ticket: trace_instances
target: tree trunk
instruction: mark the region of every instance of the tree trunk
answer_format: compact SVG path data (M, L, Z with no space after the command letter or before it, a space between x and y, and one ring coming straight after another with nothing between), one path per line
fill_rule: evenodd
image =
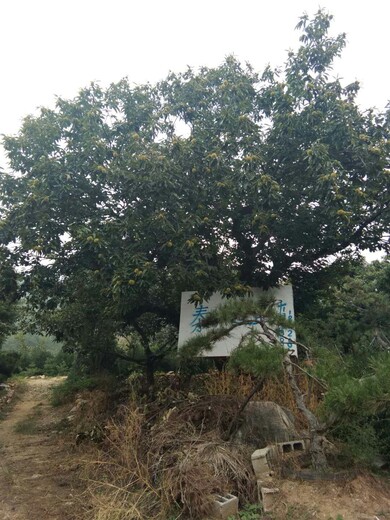
M146 384L146 388L145 392L148 399L152 400L154 397L154 387L155 381L154 377L155 367L155 361L156 361L154 353L151 350L149 346L149 340L147 336L140 325L134 320L133 326L136 331L140 337L142 346L144 350L145 356L145 368Z
M155 361L152 353L149 348L145 352L146 356L145 371L147 388L146 389L146 394L149 399L154 399L155 383L154 373L155 371Z
M284 365L294 397L297 407L303 414L307 420L309 426L310 438L310 447L309 451L311 456L312 466L314 470L320 473L328 472L329 468L325 453L322 445L323 439L321 433L322 428L317 418L306 406L303 395L297 383L289 354L287 354L284 359Z

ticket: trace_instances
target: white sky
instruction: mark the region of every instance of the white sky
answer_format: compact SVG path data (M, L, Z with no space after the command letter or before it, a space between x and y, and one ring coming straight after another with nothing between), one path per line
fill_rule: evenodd
M275 66L284 63L287 48L296 46L299 34L294 29L300 15L305 11L312 15L320 5L335 15L333 33L347 32L348 45L337 65L337 73L348 82L358 79L362 82L362 92L359 99L363 107L376 106L382 109L390 98L389 79L389 38L390 2L386 0L373 0L369 2L338 0L271 0L244 0L240 2L227 0L146 0L137 2L130 0L0 0L0 17L2 44L0 99L0 134L16 133L23 117L41 106L53 106L55 96L72 97L92 80L105 85L127 76L134 82L156 81L165 77L169 70L180 71L188 66L215 66L221 63L226 55L233 53L240 59L249 61L257 70L261 70L268 62ZM0 156L0 166L5 166L4 157Z

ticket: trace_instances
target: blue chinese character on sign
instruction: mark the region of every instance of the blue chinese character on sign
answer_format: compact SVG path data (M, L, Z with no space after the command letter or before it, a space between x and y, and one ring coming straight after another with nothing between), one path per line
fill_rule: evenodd
M208 307L201 304L197 308L196 306L195 310L193 314L192 313L193 319L190 324L192 328L191 333L200 333L201 331L201 321L208 311Z
M258 321L250 321L252 322L248 322L247 325L248 326L251 328L253 328L257 326L258 325ZM260 320L260 317L255 317L254 320Z
M288 329L287 334L288 337L288 341L287 345L288 349L293 349L293 343L292 341L293 331L292 329ZM294 320L293 319L291 310L289 310L287 319L290 321Z
M281 300L280 300L277 306L280 315L281 315L285 317L286 315L286 309L287 303L286 303Z
M287 303L282 300L280 300L277 305L277 308L279 312L279 314L285 318L286 318L286 309ZM279 331L279 340L282 345L284 345L285 341L284 334L284 329L280 328Z

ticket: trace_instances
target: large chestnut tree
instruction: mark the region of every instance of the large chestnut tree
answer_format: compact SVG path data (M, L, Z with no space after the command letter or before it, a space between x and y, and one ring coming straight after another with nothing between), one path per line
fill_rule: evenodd
M1 173L0 237L16 270L24 274L19 293L25 296L45 329L83 349L89 344L103 353L115 334L129 326L138 326L140 317L148 312L163 324L177 323L180 291L193 289L197 300L217 289L227 295L245 293L248 286L272 287L284 279L300 280L307 274L323 269L336 254L345 257L364 249L390 251L387 239L390 217L389 114L360 108L356 102L359 83L344 85L332 76L332 64L345 46L345 35L329 36L331 17L320 10L312 21L304 15L298 25L301 44L297 51L289 51L285 66L279 69L268 67L260 74L230 56L219 68L203 68L170 75L162 83L135 86L124 80L105 89L93 83L72 100L57 99L55 109L42 108L37 116L26 117L18 135L3 138L12 171Z

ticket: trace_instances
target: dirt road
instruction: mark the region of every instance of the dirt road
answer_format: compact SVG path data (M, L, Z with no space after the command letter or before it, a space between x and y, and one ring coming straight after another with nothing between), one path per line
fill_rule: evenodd
M64 412L51 406L49 402L51 388L60 382L62 378L46 378L42 379L28 379L26 389L4 420L0 421L0 520L68 520L82 517L82 505L76 497L82 490L78 472L80 455L65 441L60 431Z

